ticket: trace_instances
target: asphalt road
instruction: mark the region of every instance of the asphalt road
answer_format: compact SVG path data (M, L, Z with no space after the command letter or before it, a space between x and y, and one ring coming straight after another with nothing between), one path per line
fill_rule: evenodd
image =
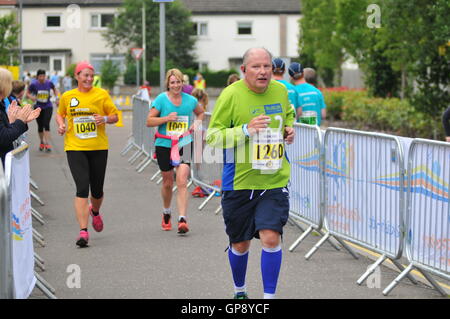
M40 188L35 192L45 201L45 206L41 206L33 199L32 204L44 217L47 224L43 226L34 221L34 228L45 237L46 247L36 246L35 252L45 259L46 272L39 272L56 290L57 298L113 298L214 299L231 298L233 294L232 278L225 249L228 243L221 215L215 215L214 210L219 206L219 198L214 198L201 213L197 208L202 200L190 197L188 219L191 231L185 236L177 235L176 230L165 232L160 229L162 203L160 196L160 186L149 180L157 169L155 165L148 166L140 175L127 161L132 152L123 158L120 154L131 132L131 112L126 112L124 118L124 127L109 126L110 149L105 186L105 197L102 210L105 226L103 232L97 233L90 228L90 246L81 250L74 244L79 230L73 207L75 188L63 148L63 138L57 135L53 118L52 123L54 151L50 154L39 152L36 125L32 122L29 132L31 168L31 176ZM277 298L348 298L352 299L403 298L441 298L437 292L421 283L417 287L405 280L385 298L381 292L398 274L387 267L381 267L380 287L370 288L365 284L358 286L356 281L373 261L365 257L355 260L346 252L336 250L326 243L308 262L304 258L305 253L320 239L316 236L309 236L292 254L287 249L301 233L297 227L289 224L285 227L283 261L277 292ZM253 241L250 252L247 276L247 285L250 298L261 298L263 294L260 269L261 248L259 242ZM69 287L72 273L74 265L80 270L80 288ZM46 297L36 288L30 297L38 299ZM173 206L176 213L175 199Z

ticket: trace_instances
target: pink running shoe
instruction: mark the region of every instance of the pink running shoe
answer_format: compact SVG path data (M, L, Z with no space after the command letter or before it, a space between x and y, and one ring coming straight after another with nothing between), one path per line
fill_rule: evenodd
M92 210L92 204L90 204L89 207L90 214L92 217L92 225L95 231L100 232L102 231L104 226L103 223L102 217L100 214L96 216L93 215Z
M76 245L77 245L81 248L89 246L88 245L89 237L89 233L86 231L80 230L80 233L78 239L77 237Z

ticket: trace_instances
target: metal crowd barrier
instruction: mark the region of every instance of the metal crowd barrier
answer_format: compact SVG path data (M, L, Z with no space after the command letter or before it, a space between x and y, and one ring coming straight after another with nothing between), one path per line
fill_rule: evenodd
M126 145L120 154L123 156L129 151L134 148L136 149L134 154L127 160L131 164L135 163L144 154L144 159L135 167L139 174L153 161L154 147L154 128L150 128L145 125L149 110L149 102L133 95L132 100L132 132Z
M324 215L323 198L323 186L324 182L323 171L323 134L318 126L295 123L294 126L296 137L293 144L287 145L286 149L291 166L290 195L290 217L295 220L299 220L303 223L308 225L308 229L305 230L297 224L296 225L304 231L290 247L288 251L292 252L311 232L315 231L323 236L322 232ZM339 247L329 240L330 244L339 251Z
M12 236L11 223L11 219L9 211L10 203L8 193L7 183L3 169L3 165L1 165L0 170L0 299L12 299L14 295L12 268L12 245L11 240Z
M334 128L330 128L326 130L324 142L325 150L325 200L326 210L324 223L328 231L326 235L305 257L310 258L329 235L341 241L346 240L381 254L380 258L358 279L357 283L361 284L387 259L391 260L394 265L403 272L404 268L397 260L402 256L405 230L404 215L405 196L404 187L404 158L403 149L397 136ZM412 276L407 276L413 283L417 283ZM347 248L352 255L357 258L356 254Z
M448 295L441 287L428 273L435 274L450 281L450 224L449 201L450 161L450 143L419 139L415 139L410 146L409 152L407 174L407 198L406 229L408 233L406 244L406 254L410 265L382 292L385 296L396 287L398 283L414 269L418 270L443 297Z
M11 190L8 186L8 182L4 174L3 169L0 169L0 199L1 203L0 222L1 231L0 242L0 299L6 298L10 299L15 297L14 287L12 239L11 218ZM55 293L55 289L47 282L34 270L34 275L36 278L36 287L42 291L49 299L56 299ZM20 157L28 151L28 144L22 139L15 144L16 148L10 153L15 157ZM33 254L34 262L34 266L44 271L45 269L45 263L44 259L34 252ZM32 236L34 241L38 242L41 246L45 247L44 237L32 227ZM37 189L37 185L30 177L30 185ZM33 209L30 202L31 215L34 217ZM10 173L12 177L13 172ZM31 198L31 189L30 196Z
M211 118L211 113L205 112L202 124L202 130L194 133L193 140L194 149L193 154L194 162L191 166L191 176L193 183L207 189L211 192L198 208L201 211L207 203L217 194L221 194L222 189L221 184L217 182L222 180L223 163L221 162L223 157L222 152L224 151L217 148L214 148L206 144L205 138L207 129ZM215 210L216 214L220 211L221 207L220 206Z

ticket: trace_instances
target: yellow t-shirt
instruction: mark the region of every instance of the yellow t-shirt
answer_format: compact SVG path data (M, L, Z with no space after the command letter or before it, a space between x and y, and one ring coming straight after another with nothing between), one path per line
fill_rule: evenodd
M65 144L65 151L79 151L108 150L108 138L105 131L105 125L96 126L94 118L94 114L98 114L102 116L116 114L118 111L111 98L106 90L94 87L87 93L80 92L77 88L66 92L61 97L57 113L67 119L68 125L64 140Z

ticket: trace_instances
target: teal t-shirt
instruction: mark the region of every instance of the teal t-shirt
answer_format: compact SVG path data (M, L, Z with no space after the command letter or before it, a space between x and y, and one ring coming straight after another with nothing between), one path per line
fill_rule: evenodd
M293 106L294 106L296 110L298 106L298 101L296 92L295 87L294 85L285 80L276 80L281 83L287 88L288 92L288 96L289 100Z
M269 127L280 133L283 139L285 126L292 127L295 120L295 111L290 104L286 88L281 83L272 80L264 93L259 94L252 91L248 88L244 80L240 80L225 88L216 102L207 133L207 143L212 146L224 149L223 154L223 166L222 189L227 190L271 189L285 187L288 183L290 176L290 166L285 153L280 151L279 143L270 145L276 145L281 163L281 167L269 173L260 169L254 169L252 163L258 148L251 149L252 142L243 131L243 125L248 123L255 117L262 115L268 115L271 119ZM263 146L263 156L275 150L266 143L267 149Z
M312 111L316 112L317 120L317 125L321 125L321 110L327 107L326 106L323 96L320 90L319 90L314 86L308 83L304 83L294 86L297 93L299 106L303 107L302 108L302 113L305 113L305 111Z
M180 106L173 105L165 91L157 96L157 98L152 102L152 106L160 112L160 117L164 117L173 112L177 112L178 118L177 122L169 122L158 126L158 133L165 135L169 135L175 132L183 132L190 128L193 120L193 112L198 103L197 98L185 93L181 92L182 100ZM171 140L163 138L157 138L154 146L159 146L169 148L171 148ZM180 148L188 144L193 140L190 134L180 140L178 144Z

